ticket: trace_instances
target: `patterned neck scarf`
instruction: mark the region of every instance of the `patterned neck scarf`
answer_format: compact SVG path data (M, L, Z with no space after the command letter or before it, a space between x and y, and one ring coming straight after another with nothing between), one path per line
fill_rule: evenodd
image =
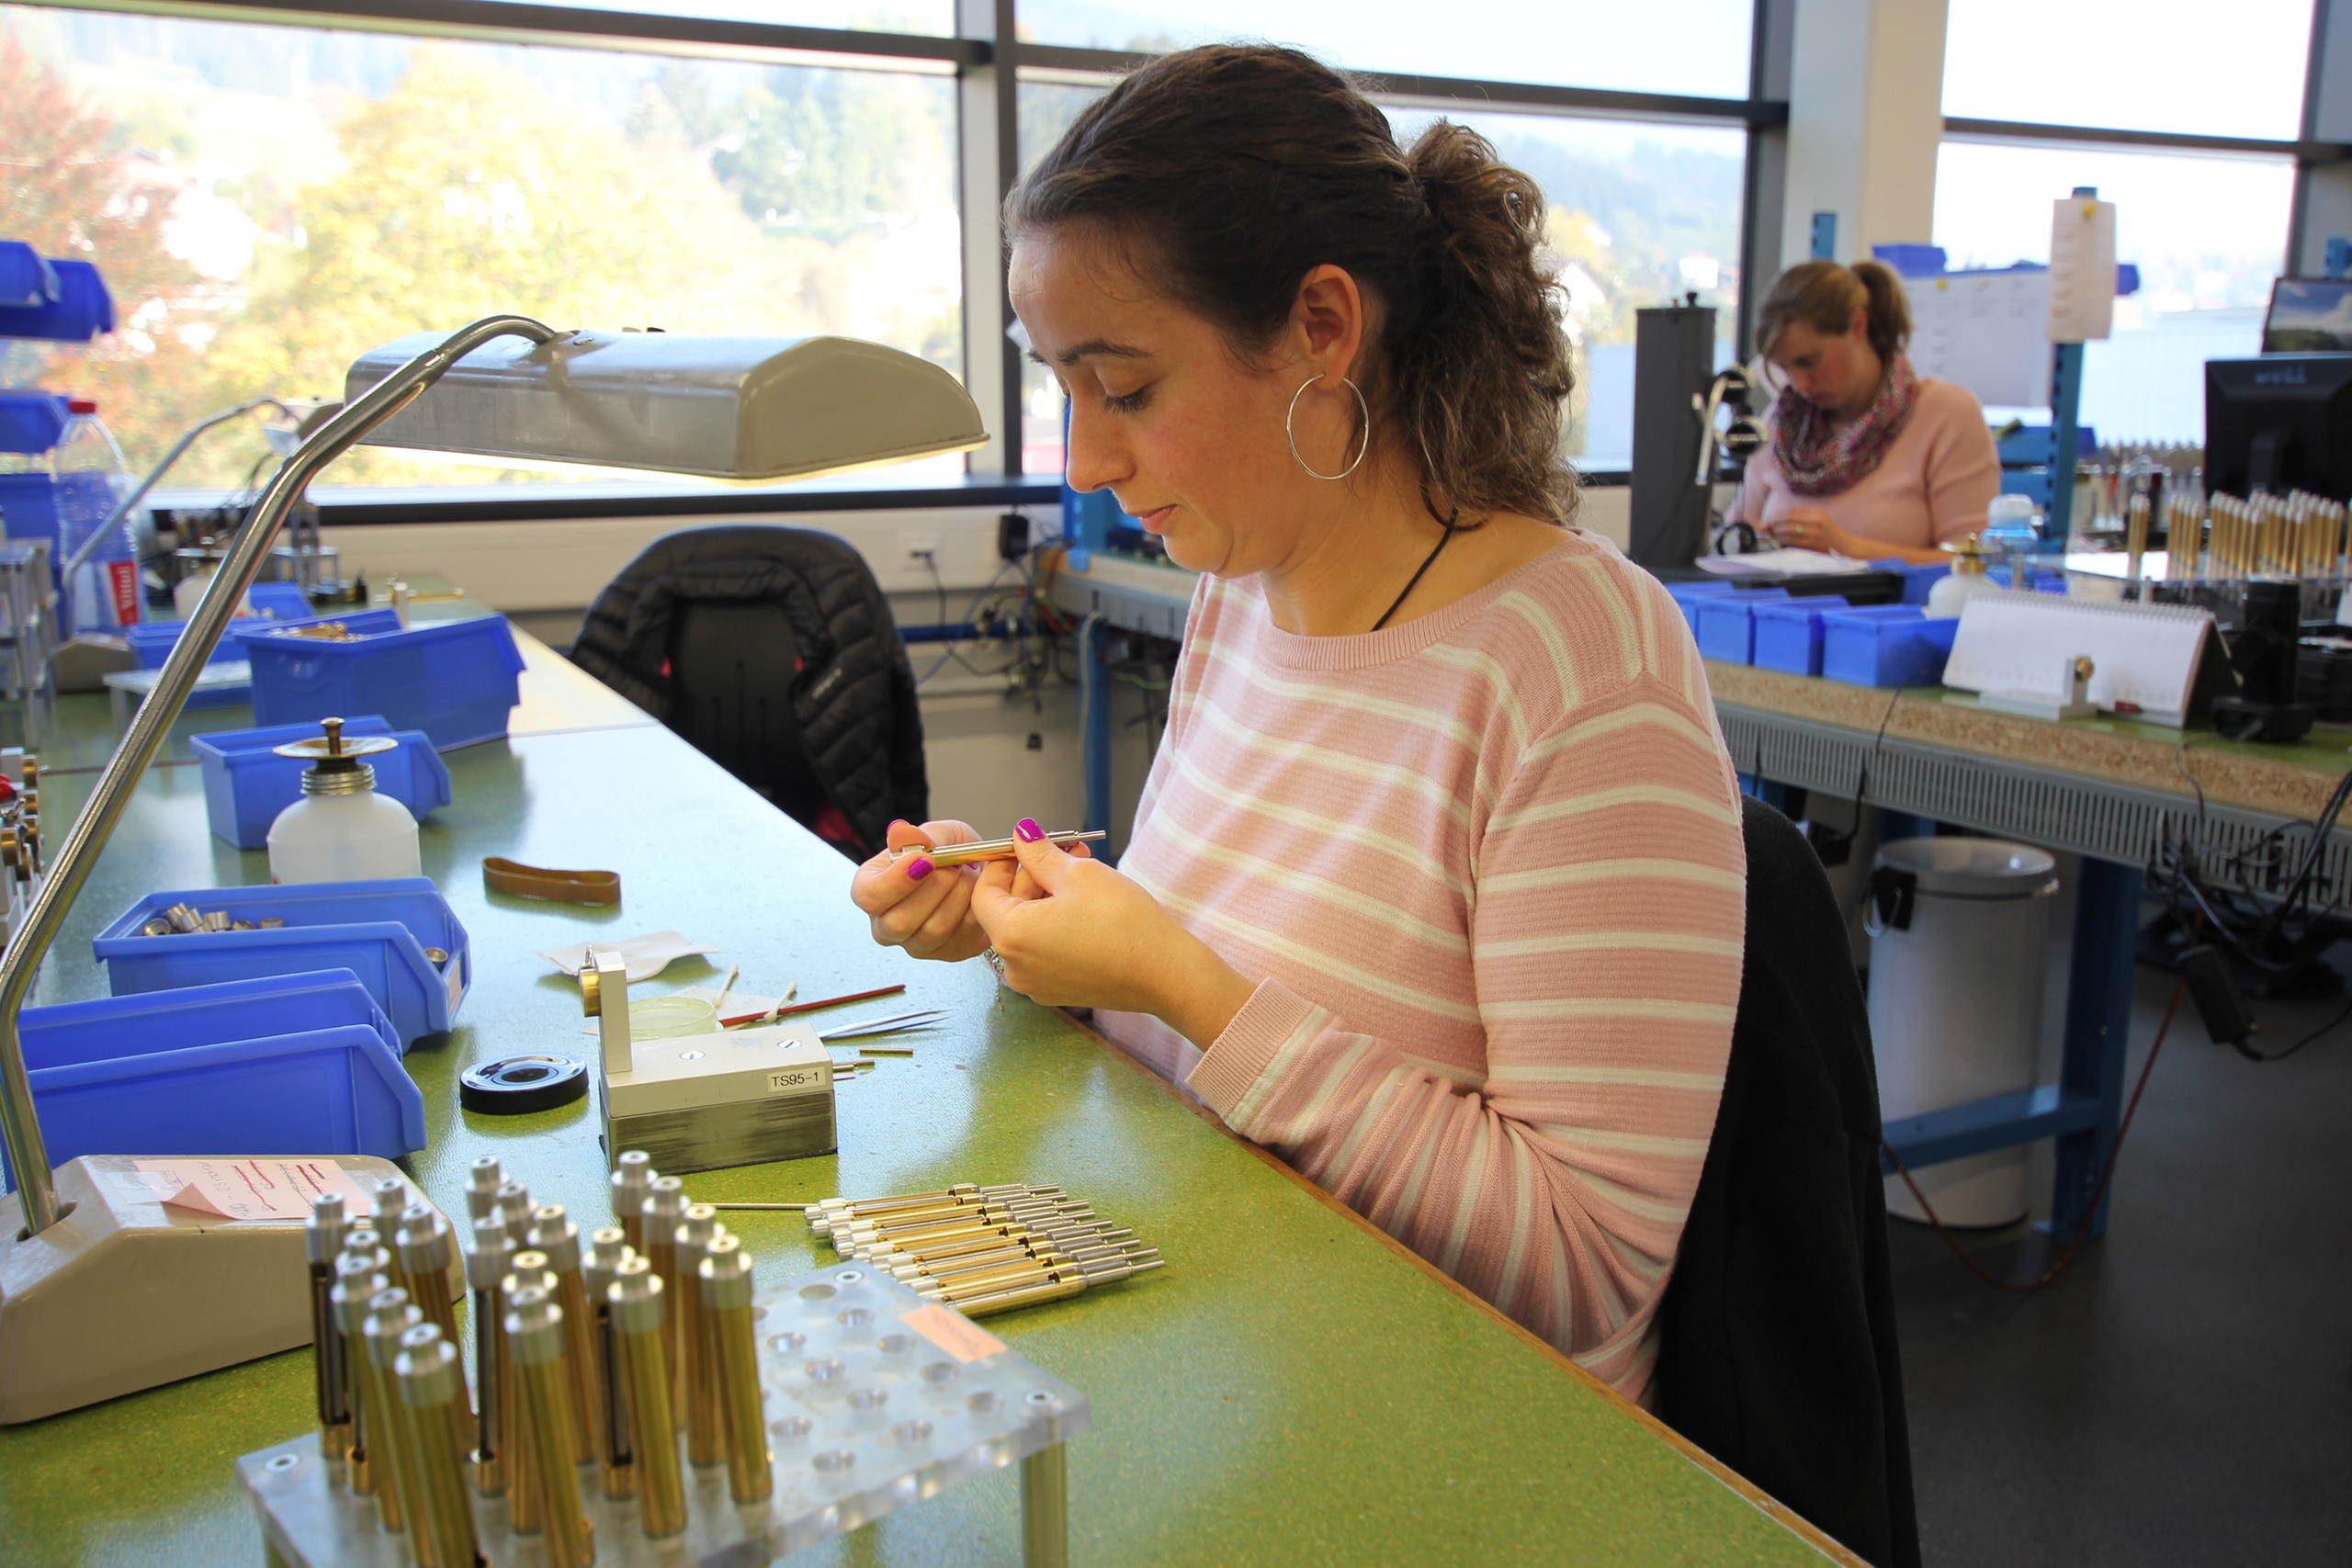
M1834 429L1826 412L1799 395L1792 385L1782 389L1773 407L1773 454L1792 491L1804 496L1840 494L1874 471L1909 416L1916 402L1918 381L1905 355L1893 355L1871 401L1860 416Z

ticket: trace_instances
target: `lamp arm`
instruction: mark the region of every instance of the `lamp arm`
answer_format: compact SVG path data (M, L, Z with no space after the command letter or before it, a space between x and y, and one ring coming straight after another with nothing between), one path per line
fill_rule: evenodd
M38 1234L62 1217L18 1036L17 1017L42 960L146 769L180 711L271 547L282 518L316 472L430 386L466 355L490 340L514 333L544 344L562 334L530 317L503 315L480 320L403 365L320 427L282 463L242 524L226 557L56 854L16 938L0 957L0 1135L13 1161L28 1234Z
M291 416L291 411L275 398L265 397L245 401L204 419L187 431L159 462L59 569L61 577L68 577L87 561L114 527L130 514L196 440L214 427L257 409L269 408Z

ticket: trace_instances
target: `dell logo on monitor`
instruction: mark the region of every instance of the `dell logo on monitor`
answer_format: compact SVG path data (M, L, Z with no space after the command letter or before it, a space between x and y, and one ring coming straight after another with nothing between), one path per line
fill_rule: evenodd
M2256 371L2253 379L2256 385L2265 386L2305 385L2306 378L2304 368L2299 366Z

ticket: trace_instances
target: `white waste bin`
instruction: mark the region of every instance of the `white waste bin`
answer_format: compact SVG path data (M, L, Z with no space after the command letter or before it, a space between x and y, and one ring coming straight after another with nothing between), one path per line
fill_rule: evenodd
M2042 850L1986 839L1943 837L1897 840L1880 847L1868 925L1872 938L1868 998L1883 1118L1887 1122L2030 1088L2035 1083L2052 899L2058 888L2054 857ZM1913 1170L1920 1189L1946 1224L1996 1227L2023 1219L2029 1212L2030 1147L2020 1145ZM1927 1218L1898 1175L1886 1180L1888 1213L1917 1221Z

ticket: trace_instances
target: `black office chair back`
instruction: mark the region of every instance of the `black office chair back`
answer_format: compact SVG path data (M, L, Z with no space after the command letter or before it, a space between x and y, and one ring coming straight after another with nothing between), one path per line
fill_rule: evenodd
M1845 927L1819 862L1796 826L1767 805L1742 795L1748 885L1743 981L1722 1103L1661 1314L1655 1409L1679 1432L1879 1568L1917 1568L1919 1556L1879 1162L1880 1118L1865 1001L1849 957Z
M647 709L723 767L854 860L880 849L890 818L922 821L929 816L921 719L911 667L879 586L855 549L831 535L772 525L682 530L648 547L598 598L571 652L574 662Z

